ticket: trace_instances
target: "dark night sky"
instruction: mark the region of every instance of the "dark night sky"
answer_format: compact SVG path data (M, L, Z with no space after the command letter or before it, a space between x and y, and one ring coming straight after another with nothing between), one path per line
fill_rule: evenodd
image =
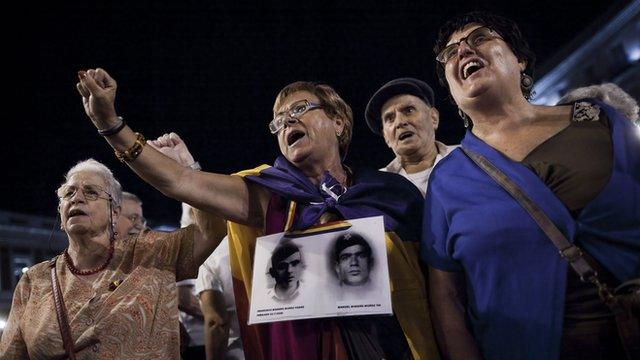
M381 139L369 132L362 115L369 96L384 82L403 75L421 78L433 85L442 117L438 138L449 144L459 141L462 135L462 125L435 79L432 47L437 27L451 15L474 9L492 10L517 20L542 64L613 6L607 1L510 1L500 4L483 1L458 1L385 2L385 6L332 1L242 5L238 3L177 1L167 3L139 1L95 1L61 1L4 14L16 18L22 26L5 29L9 50L5 54L5 95L2 150L2 210L49 216L56 214L56 190L65 171L78 161L92 156L110 167L126 189L138 194L144 201L145 214L154 226L162 222L177 223L179 205L136 178L128 168L117 161L107 143L99 137L85 114L75 87L77 70L100 66L109 71L119 84L116 108L134 130L151 139L173 130L181 135L205 170L228 173L273 161L279 150L267 127L275 94L285 85L296 80L317 80L333 85L354 110L355 127L347 165L381 167L393 157ZM619 9L626 1L613 4Z

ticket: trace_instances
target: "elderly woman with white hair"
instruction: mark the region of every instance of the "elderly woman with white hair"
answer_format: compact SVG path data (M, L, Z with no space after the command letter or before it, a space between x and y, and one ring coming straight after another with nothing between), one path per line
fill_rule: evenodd
M10 315L0 343L0 359L35 358L39 359L82 358L101 359L124 358L130 359L179 358L179 336L176 281L196 276L199 265L217 245L202 234L216 234L205 225L207 221L196 215L196 224L170 233L147 231L128 237L116 237L115 224L121 211L122 191L119 183L107 167L92 159L78 163L67 172L64 183L57 190L61 227L68 237L69 245L60 256L33 266L21 278L15 290Z

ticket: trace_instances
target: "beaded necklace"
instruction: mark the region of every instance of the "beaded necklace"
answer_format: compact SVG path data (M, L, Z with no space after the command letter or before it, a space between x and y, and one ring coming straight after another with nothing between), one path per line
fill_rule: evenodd
M80 276L92 275L97 273L105 269L109 264L113 256L114 250L114 242L113 237L110 241L110 244L107 258L103 264L96 268L87 270L81 270L76 267L73 262L68 253L68 248L64 250L64 254L63 252L65 262L70 272L75 275Z

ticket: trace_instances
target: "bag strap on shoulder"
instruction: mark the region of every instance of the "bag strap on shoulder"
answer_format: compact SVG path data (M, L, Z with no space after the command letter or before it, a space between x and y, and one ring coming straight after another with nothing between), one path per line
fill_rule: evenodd
M49 261L49 265L56 312L59 326L64 348L70 360L75 360L75 355L70 327L68 321L67 311L64 302L60 288L56 272L56 263L58 255Z
M538 205L534 203L524 191L503 172L487 159L483 156L461 146L462 151L516 200L534 220L555 246L558 250L560 254L569 264L578 275L583 282L589 282L595 285L602 300L607 303L613 299L613 295L606 285L599 280L597 271L587 262L583 255L583 251L577 246L568 241L564 235L555 225Z

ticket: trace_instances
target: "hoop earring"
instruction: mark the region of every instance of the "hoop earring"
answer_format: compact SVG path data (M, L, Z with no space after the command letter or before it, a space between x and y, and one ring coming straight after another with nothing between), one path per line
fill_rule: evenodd
M521 88L526 97L528 97L531 92L533 85L533 78L525 73L523 71L521 74Z
M469 128L470 123L470 119L467 114L466 114L460 109L458 109L458 113L461 118L462 118L463 122L465 128Z

